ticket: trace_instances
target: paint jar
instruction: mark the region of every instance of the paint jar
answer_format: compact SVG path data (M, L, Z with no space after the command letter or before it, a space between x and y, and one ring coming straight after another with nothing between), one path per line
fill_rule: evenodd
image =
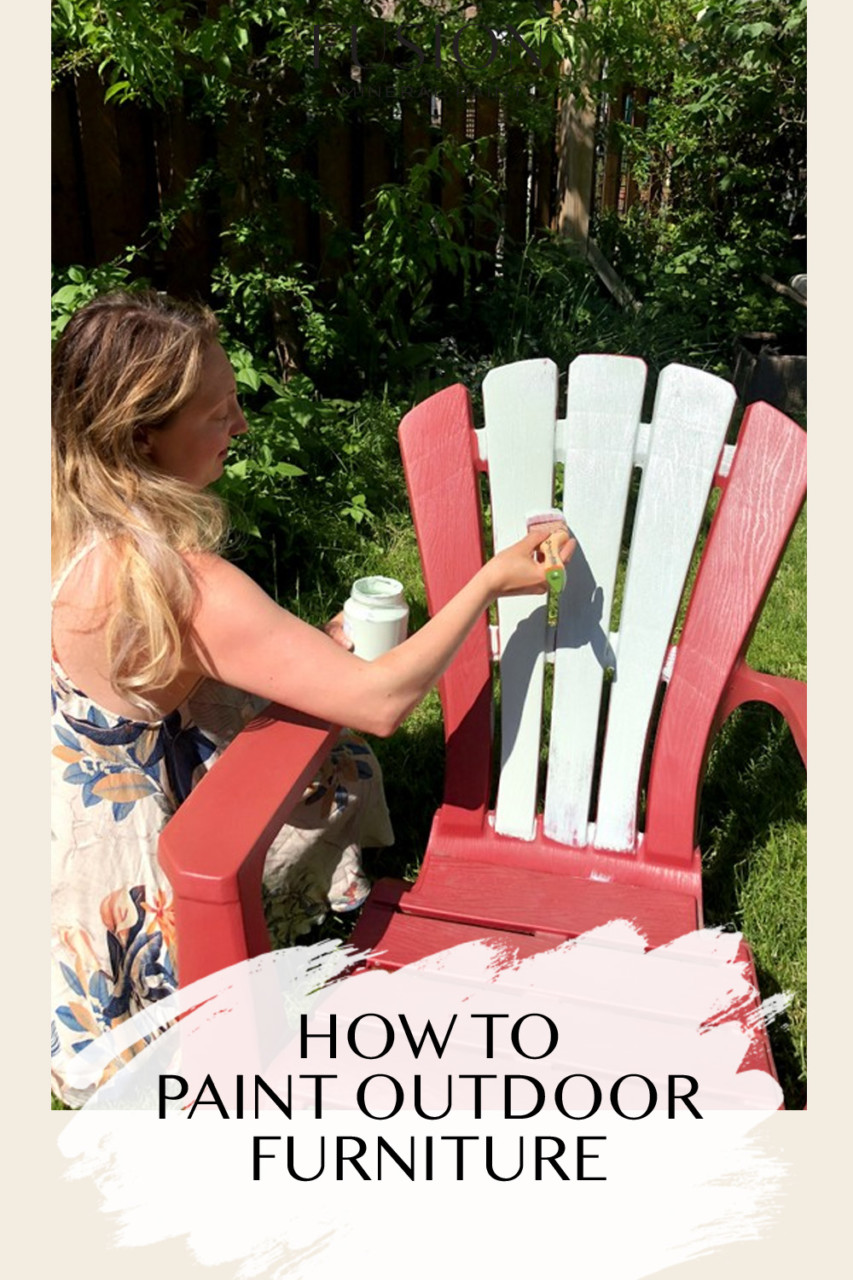
M378 575L357 579L352 586L350 596L344 604L343 633L353 642L355 655L371 661L387 652L406 638L409 610L405 601L403 584L395 579Z

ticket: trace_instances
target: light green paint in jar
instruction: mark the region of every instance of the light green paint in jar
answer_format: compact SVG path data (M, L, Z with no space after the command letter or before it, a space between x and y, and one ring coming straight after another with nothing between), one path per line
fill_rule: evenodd
M406 638L409 610L405 601L403 584L395 579L379 575L357 579L352 586L350 596L344 606L344 634L353 641L355 655L371 661L387 652Z

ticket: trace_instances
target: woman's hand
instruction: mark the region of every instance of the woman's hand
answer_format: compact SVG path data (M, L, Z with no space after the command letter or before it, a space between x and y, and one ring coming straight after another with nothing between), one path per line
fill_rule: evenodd
M354 647L352 640L345 634L344 627L344 613L341 611L326 623L322 628L323 632L335 641L339 645L348 651L352 651Z
M382 736L389 735L439 680L467 635L493 599L503 595L542 594L547 590L545 559L537 550L552 531L566 528L561 522L542 526L490 560L422 627L390 651L370 663L347 651L340 614L326 626L338 643L329 645L319 631L280 608L237 567L211 554L187 556L197 584L198 600L186 666L189 672L213 678L316 717ZM565 564L576 546L570 538L557 552Z
M564 522L552 522L539 525L518 542L506 548L491 559L485 567L495 597L502 597L529 594L544 594L549 590L545 574L547 567L545 557L539 549L549 535L559 530L568 535L556 551L563 565L567 564L575 550L576 541L569 533Z

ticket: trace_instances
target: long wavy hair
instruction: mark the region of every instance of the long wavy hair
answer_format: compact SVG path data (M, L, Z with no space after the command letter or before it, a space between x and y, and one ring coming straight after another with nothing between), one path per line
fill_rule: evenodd
M111 685L127 700L149 712L156 710L150 696L178 676L183 644L191 623L195 597L192 576L182 556L186 553L220 549L228 526L221 500L157 469L143 451L147 433L164 429L199 388L205 351L218 334L218 322L208 307L181 302L154 292L115 292L98 297L75 313L54 348L52 363L52 574L55 579L77 551L95 538L108 539L116 558L115 596L106 635Z

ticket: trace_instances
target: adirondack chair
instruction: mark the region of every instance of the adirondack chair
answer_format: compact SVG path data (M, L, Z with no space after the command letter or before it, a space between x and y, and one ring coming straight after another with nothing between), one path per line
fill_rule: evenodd
M734 708L750 699L768 702L784 714L806 762L806 688L802 682L754 672L744 660L749 641L805 493L805 434L795 423L763 403L747 409L737 447L724 444L736 397L730 384L698 370L672 365L659 378L650 425L640 422L647 370L641 360L583 355L570 366L565 418L557 416L558 372L551 361L527 361L490 371L483 384L484 429L474 430L467 391L453 386L415 408L401 424L400 440L431 613L439 609L483 562L478 473L487 471L496 551L523 536L526 516L552 506L555 461L564 465L563 510L578 543L553 628L541 597L499 600L496 628L481 620L441 683L447 762L444 801L435 816L423 865L413 889L389 880L377 884L352 937L355 944L381 953L374 963L390 969L475 937L501 939L523 956L616 918L628 918L657 946L703 925L701 859L696 843L697 803L713 734ZM670 640L710 490L715 480L723 492L707 541L679 643ZM632 476L642 468L617 633L610 626ZM537 812L544 678L548 661L554 665L543 811ZM500 763L495 808L490 810L493 659L500 671ZM647 782L644 826L638 820L651 723L665 686ZM767 1043L757 1047L750 1062L773 1070Z
M400 440L431 613L440 608L484 562L479 473L487 472L496 550L524 535L526 516L553 506L555 462L564 467L563 508L577 543L553 627L543 596L499 600L496 627L480 619L440 683L446 743L446 783L417 883L379 881L352 937L357 946L382 952L373 963L390 969L475 937L508 941L523 957L618 917L633 920L653 948L702 925L701 859L696 843L697 804L709 745L720 723L743 701L764 700L783 713L806 760L805 684L753 671L745 661L749 640L805 494L805 434L796 424L764 403L747 408L736 447L724 443L736 397L728 382L675 364L660 374L650 424L641 422L646 373L642 360L582 355L570 367L565 416L558 416L558 371L550 360L527 361L490 371L483 384L485 428L474 429L469 392L459 385L437 393L406 416ZM275 707L241 734L168 824L159 844L161 860L174 888L181 983L268 949L259 895L263 858L275 831L334 739L335 727ZM722 488L677 646L671 644L677 612L713 482ZM611 629L615 587L635 469L641 472L617 632ZM544 806L537 806L545 668L554 663ZM492 810L492 660L500 676L500 769ZM645 769L651 724L660 707L647 781ZM645 820L637 818L645 790Z

